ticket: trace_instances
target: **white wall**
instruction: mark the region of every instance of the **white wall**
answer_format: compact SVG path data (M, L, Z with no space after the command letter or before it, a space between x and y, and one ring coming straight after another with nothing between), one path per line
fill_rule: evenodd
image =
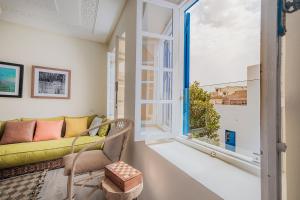
M144 189L141 196L138 198L141 200L180 200L184 199L193 200L205 199L206 200L219 200L220 198L202 185L193 179L159 155L142 142L134 142L132 137L126 160L138 169L142 171L144 178ZM115 43L115 36L120 35L124 32L126 33L125 78L125 117L134 120L135 118L135 78L136 56L136 0L128 0L124 11L109 44L109 49L112 50Z
M15 24L0 21L0 61L24 64L24 75L23 98L6 98L0 97L0 120L24 117L43 117L63 115L81 115L95 113L106 114L106 54L107 46L102 44L51 33L38 30ZM71 100L37 99L31 98L31 65L70 69L72 74L71 93Z
M287 15L287 33L285 39L285 48L283 53L285 56L284 60L285 74L284 78L285 82L285 95L285 137L287 145L286 162L286 184L287 200L300 200L300 177L299 173L300 165L300 120L300 88L299 90L300 80L299 76L300 74L300 58L299 54L300 50L300 28L299 24L300 20L300 11L296 12L297 13Z
M255 110L252 110L247 106L223 105L215 105L216 111L221 115L220 124L220 128L218 132L220 136L220 142L225 145L225 130L230 130L236 132L236 152L253 157L253 153L259 153L260 147L260 143L259 122L257 123ZM259 117L259 112L258 115Z
M220 142L224 144L225 142L225 130L231 130L236 132L236 147L237 152L249 156L253 156L253 153L260 153L260 80L257 79L261 78L259 74L260 70L258 65L254 66L249 66L247 72L247 106L231 105L215 105L216 111L221 115L220 123L220 127L221 127L218 131L220 138Z

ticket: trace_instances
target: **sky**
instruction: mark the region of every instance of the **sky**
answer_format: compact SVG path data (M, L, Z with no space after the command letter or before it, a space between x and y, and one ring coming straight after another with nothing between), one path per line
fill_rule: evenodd
M191 83L196 80L200 82L200 85L206 85L238 81L247 79L247 66L259 64L260 60L260 0L201 0L188 11L191 13L191 23L190 76Z

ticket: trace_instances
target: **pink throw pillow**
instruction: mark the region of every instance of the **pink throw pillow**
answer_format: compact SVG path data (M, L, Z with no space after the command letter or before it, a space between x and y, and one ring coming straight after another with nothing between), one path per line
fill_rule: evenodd
M13 121L9 121L7 122L6 123L4 133L1 140L0 144L9 144L27 142L32 142L34 132L36 121L25 121L19 122Z
M61 137L62 128L63 124L63 120L58 120L60 121L37 121L37 124L35 133L33 141L40 141L51 140L60 139Z

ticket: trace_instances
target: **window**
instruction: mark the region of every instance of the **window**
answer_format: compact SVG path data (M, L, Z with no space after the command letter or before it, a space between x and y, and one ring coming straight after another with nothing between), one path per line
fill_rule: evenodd
M112 51L107 53L107 58L108 62L107 63L107 117L110 119L120 118L124 118L124 111L125 89L125 36L125 32L120 36L116 36L116 42L115 47Z
M229 0L221 1L214 0L210 1L194 1L195 3L184 12L184 36L185 42L184 57L185 61L184 92L184 97L183 130L184 134L189 135L196 141L200 143L208 143L240 155L252 163L259 165L260 159L260 47L260 1L237 1Z
M115 54L115 50L111 51L113 52L108 52L107 55L107 117L110 119L114 119L115 98Z
M124 32L121 36L117 36L116 41L117 42L116 49L116 70L115 68L116 73L115 77L116 83L116 95L115 93L116 98L115 113L115 118L124 118L124 113L125 109L124 105L125 97L125 55L125 34Z
M178 138L181 142L190 145L199 150L216 156L240 167L245 164L259 173L260 169L259 163L260 155L252 154L258 150L250 151L251 156L245 156L235 149L229 150L225 148L209 144L210 141L202 141L198 139L191 139L182 135L182 133L189 135L190 131L190 127L189 123L190 119L190 94L190 74L197 75L190 67L184 69L184 65L189 64L189 59L184 60L185 54L190 52L184 50L191 50L191 54L196 52L189 48L184 48L184 45L189 45L193 43L184 43L184 40L189 39L190 34L185 34L184 29L191 26L194 27L191 22L194 18L186 11L194 4L207 3L216 4L203 6L200 13L204 14L201 18L203 23L199 32L200 33L208 29L204 26L210 26L204 22L210 20L214 21L214 25L215 31L210 35L228 36L228 42L237 39L236 35L247 40L236 40L231 46L220 46L221 54L214 56L214 61L218 61L220 55L229 60L234 60L232 56L223 56L228 54L227 50L239 43L241 47L235 50L236 55L241 55L246 60L253 57L249 54L242 53L245 49L252 48L256 51L260 49L260 44L248 36L249 33L256 37L260 37L260 25L248 26L251 21L262 22L261 39L262 44L261 53L262 57L261 70L263 73L258 76L248 77L252 73L244 73L244 78L239 80L221 81L209 83L200 82L200 88L208 93L212 85L212 92L228 97L225 98L214 98L210 99L214 105L220 105L231 106L233 111L238 106L244 108L249 107L248 84L259 85L258 88L262 87L261 94L261 108L259 109L261 120L262 139L261 144L262 156L262 196L267 198L276 199L278 194L272 191L278 190L280 176L279 155L276 142L280 141L280 131L278 127L280 120L277 113L280 113L280 71L278 71L278 60L278 50L280 41L276 24L281 14L278 8L278 2L270 1L266 1L260 6L260 0L246 1L231 1L205 0L201 1L195 0L188 0L183 3L176 5L180 8L178 13L176 6L164 0L137 0L137 46L136 101L137 105L136 110L136 136L140 139L145 139L150 130L146 134L142 135L141 114L141 81L142 77L153 80L156 75L150 71L148 76L142 74L141 70L142 62L142 40L143 36L160 39L161 40L172 41L173 51L173 74L172 91L174 102L172 109L172 132L184 137ZM161 34L164 32L147 25L147 29L142 30L144 11L143 3L154 5L162 7L159 11L173 9L173 30L172 37ZM240 145L239 138L240 131L235 127L226 126L220 133L224 141L223 144L237 147ZM239 85L240 89L247 87L247 98L237 99L228 98L230 91L223 91L227 87L234 87ZM203 42L199 52L207 52L217 40L207 40L208 44ZM234 75L236 71L229 70L225 73L216 70L215 73L223 76ZM230 31L225 34L217 29L224 24L222 19L230 23L223 27ZM151 117L157 115L153 103L147 111ZM151 17L161 24L160 17L155 16L154 10ZM260 66L260 62L254 62L243 67L245 69L249 65ZM245 23L240 23L239 29L236 29L236 22L241 20ZM210 71L209 65L202 62L202 66L206 66L207 71ZM259 131L253 132L256 137L259 133L260 129L255 126ZM247 139L245 144L251 144L251 139ZM247 160L250 162L240 162L239 159ZM246 5L235 6L239 3L245 3ZM154 65L154 61L148 60L150 64ZM206 118L204 117L204 124L208 124ZM260 15L260 7L262 8L263 15ZM243 91L238 93L245 96L245 92ZM231 63L222 66L231 67ZM195 144L193 140L198 140L199 144ZM250 165L256 161L256 166ZM188 16L192 20L185 20ZM204 38L198 36L199 41ZM152 89L158 89L154 85ZM238 11L239 15L234 16ZM237 117L233 113L231 116ZM176 20L176 11L178 16ZM261 86L258 84L262 82ZM251 128L245 130L249 131Z
M176 37L174 34L174 22L177 5L163 1L154 1L142 0L139 1L137 10L138 14L137 53L137 63L136 78L137 82L136 95L136 132L139 138L135 139L145 139L149 137L170 137L174 131L175 127L174 122L174 114L178 108L179 100L178 96L174 91L175 89L174 80L177 75L176 67L174 63L174 42L176 42Z
M259 96L260 92L259 73L260 5L259 1L251 2L242 2L227 0L227 3L219 3L215 0L211 1L190 1L182 7L162 0L139 0L137 6L137 53L136 86L136 139L151 139L181 136L190 136L200 144L205 143L222 148L224 152L228 151L239 154L254 163L259 163L260 135L260 101ZM233 5L240 9L230 10ZM230 14L229 18L221 18ZM238 21L237 27L232 25ZM218 12L213 8L218 7Z

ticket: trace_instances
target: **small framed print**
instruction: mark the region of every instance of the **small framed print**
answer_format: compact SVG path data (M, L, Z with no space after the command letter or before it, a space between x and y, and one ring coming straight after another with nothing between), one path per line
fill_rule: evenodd
M71 77L71 71L69 70L53 68L43 67L37 66L33 66L32 69L32 78L31 97L34 98L43 98L64 99L70 99Z
M2 62L0 60L0 97L9 97L22 98L23 82L23 75L24 65L12 63Z

